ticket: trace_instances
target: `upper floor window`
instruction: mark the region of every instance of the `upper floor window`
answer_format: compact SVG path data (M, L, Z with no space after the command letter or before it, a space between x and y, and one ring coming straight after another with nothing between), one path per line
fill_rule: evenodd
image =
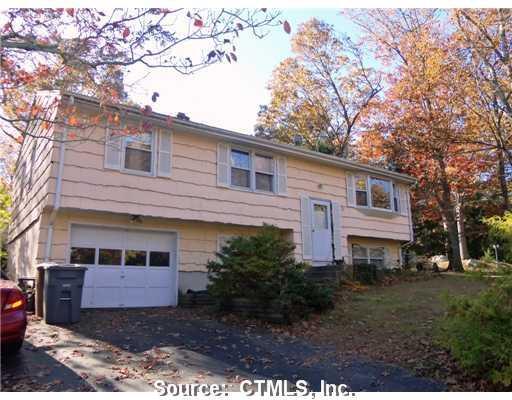
M142 133L137 135L127 136L124 137L124 168L130 170L152 173L153 157L153 140L152 133Z
M371 197L372 207L391 210L391 181L378 178L370 177Z
M368 206L367 180L367 176L356 176L355 179L356 200L356 204L359 206Z
M254 190L272 192L274 191L274 159L269 156L247 151L236 149L231 149L231 155L230 159L231 165L231 186L240 187Z
M132 173L149 176L169 177L171 173L172 133L163 129L155 129L154 131L132 134L119 130L107 129L105 144L105 151L104 166L107 168Z
M354 177L355 206L367 207L398 212L400 211L400 203L398 187L391 181L386 179L362 175L358 175Z
M233 144L222 142L217 143L217 185L227 187L242 189L249 191L272 193L283 195L287 194L287 160L284 156L272 153L268 153L264 150L248 148Z
M261 155L255 154L255 184L256 190L273 191L274 185L274 161L272 157Z
M251 173L250 153L238 150L231 150L231 182L233 186L236 186L250 188L251 186L250 171Z

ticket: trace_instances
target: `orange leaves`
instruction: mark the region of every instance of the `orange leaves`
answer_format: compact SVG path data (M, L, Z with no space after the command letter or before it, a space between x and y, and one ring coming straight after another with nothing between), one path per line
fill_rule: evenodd
M24 137L22 135L18 135L16 139L16 142L20 144L22 144L24 141Z
M130 29L127 27L126 26L123 30L122 35L125 40L130 34Z
M67 14L71 17L74 17L75 13L75 9L73 8L68 8L65 10Z
M78 118L74 115L70 115L68 118L68 124L72 126L77 126L79 123Z

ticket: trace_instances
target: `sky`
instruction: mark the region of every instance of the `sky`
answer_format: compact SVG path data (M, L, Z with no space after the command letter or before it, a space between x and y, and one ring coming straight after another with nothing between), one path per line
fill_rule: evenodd
M281 20L288 20L292 27L292 35L287 35L281 27L272 28L269 35L262 39L258 39L248 32L243 32L236 44L238 62L230 64L226 62L215 64L193 74L185 76L171 70L151 70L150 74L137 83L130 93L132 99L141 104L149 104L151 95L155 91L160 94L158 102L151 105L155 111L174 115L181 111L189 116L191 120L246 134L252 134L260 104L267 104L270 97L266 88L274 68L284 59L292 55L290 41L299 24L313 17L334 25L337 31L353 37L357 36L357 28L340 14L340 9L283 9ZM127 80L138 80L141 76L139 70L127 75Z

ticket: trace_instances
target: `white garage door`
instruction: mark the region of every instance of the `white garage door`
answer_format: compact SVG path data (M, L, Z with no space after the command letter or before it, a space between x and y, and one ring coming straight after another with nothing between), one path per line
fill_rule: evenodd
M177 299L177 245L176 234L172 233L74 225L71 228L71 242L69 259L70 263L83 265L88 268L85 277L82 300L82 308L118 307L147 307L177 305Z

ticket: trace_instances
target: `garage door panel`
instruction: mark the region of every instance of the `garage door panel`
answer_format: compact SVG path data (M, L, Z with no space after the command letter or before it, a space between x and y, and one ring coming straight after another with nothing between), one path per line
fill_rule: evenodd
M147 276L146 268L142 267L135 267L133 268L125 268L123 272L124 277L122 280L122 285L125 287L146 287L146 274Z
M94 306L93 295L94 291L94 287L86 287L84 286L82 290L82 301L81 306L82 308L86 308Z
M147 296L145 287L138 288L136 287L124 287L122 293L123 302L123 307L143 307L147 306ZM163 304L158 304L161 305Z
M153 288L148 294L148 306L158 306L158 305L163 303L172 304L171 294L172 292L168 289L170 288Z
M84 275L84 281L83 286L86 287L93 287L94 285L94 273L95 267L93 266L88 265Z
M117 287L95 287L94 290L93 299L94 303L94 307L119 307L121 304L121 288Z
M148 287L155 288L162 287L166 287L170 286L166 283L173 281L172 277L171 268L167 267L160 267L158 268L149 268L147 276L148 277L147 282Z
M96 268L95 268L93 281L96 287L119 287L121 282L121 267L111 267L101 266Z

